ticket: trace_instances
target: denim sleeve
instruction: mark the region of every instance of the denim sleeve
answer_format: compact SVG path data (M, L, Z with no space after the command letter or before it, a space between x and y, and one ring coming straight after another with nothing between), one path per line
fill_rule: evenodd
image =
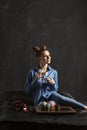
M30 92L34 89L35 85L34 85L36 81L34 77L34 80L32 80L34 76L34 74L33 70L29 70L27 76L24 88L26 93L28 94Z
M58 75L57 71L55 71L54 78L55 83L53 87L52 85L52 89L55 91L58 91L59 86L58 83Z

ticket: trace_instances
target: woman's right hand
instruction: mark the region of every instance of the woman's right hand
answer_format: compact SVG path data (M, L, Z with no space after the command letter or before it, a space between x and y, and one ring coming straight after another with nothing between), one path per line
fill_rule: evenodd
M37 73L35 77L36 81L37 80L43 76L42 73Z

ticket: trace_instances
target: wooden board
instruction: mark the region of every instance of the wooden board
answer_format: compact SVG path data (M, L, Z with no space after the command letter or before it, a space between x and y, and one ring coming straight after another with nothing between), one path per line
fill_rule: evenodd
M36 113L41 114L75 114L76 113L75 109L71 108L73 107L67 106L58 106L58 109L53 111L48 110L44 110L44 111L40 109L37 107L36 108L35 107Z

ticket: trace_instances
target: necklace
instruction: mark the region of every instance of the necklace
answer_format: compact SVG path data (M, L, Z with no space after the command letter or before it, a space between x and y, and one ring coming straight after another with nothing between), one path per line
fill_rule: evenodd
M39 69L38 72L41 73L46 73L46 70Z
M45 69L45 71L41 69L39 69L38 72L39 73L43 76L45 75L47 71Z

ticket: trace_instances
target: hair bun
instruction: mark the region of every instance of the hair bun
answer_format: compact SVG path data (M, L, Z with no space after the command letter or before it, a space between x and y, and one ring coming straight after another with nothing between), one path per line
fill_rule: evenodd
M46 45L43 45L41 48L42 52L43 51L47 49Z
M36 47L33 47L33 51L34 50L38 52L40 51L40 48L38 46L34 46Z
M42 45L42 47L40 48L37 46L33 47L33 50L36 51L36 57L40 56L43 51L47 50L47 49L46 45Z

